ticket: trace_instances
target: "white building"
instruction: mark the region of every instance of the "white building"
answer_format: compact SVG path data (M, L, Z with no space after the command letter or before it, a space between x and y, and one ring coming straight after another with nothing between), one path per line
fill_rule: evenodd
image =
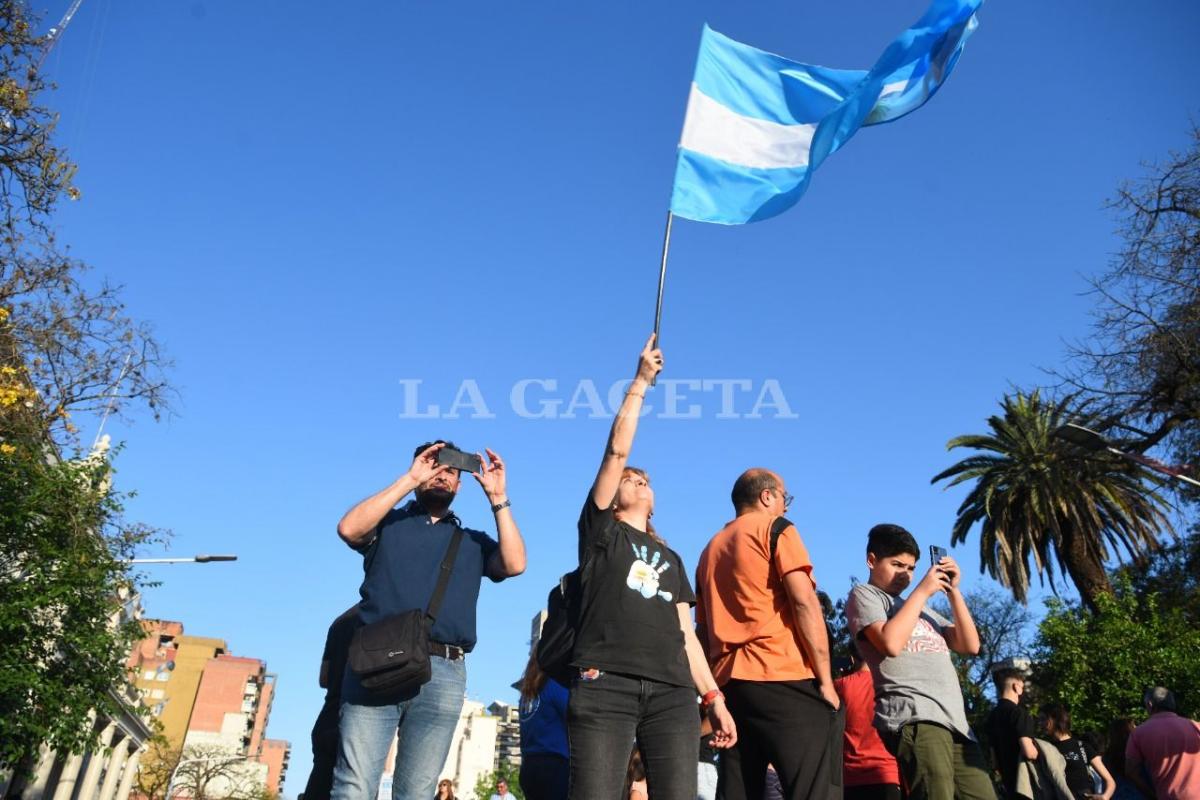
M488 800L488 798L474 798L474 787L480 777L490 774L494 769L497 750L497 737L502 719L488 713L482 703L466 700L460 713L446 761L439 775L439 779L451 779L454 783L456 797L460 800ZM390 800L393 781L396 744L393 740L377 796L378 800Z

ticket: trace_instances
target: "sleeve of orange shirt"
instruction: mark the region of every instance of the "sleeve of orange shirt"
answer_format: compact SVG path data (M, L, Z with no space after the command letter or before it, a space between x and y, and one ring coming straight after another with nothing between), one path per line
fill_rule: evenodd
M781 578L791 572L802 569L809 577L815 587L816 583L812 576L812 563L808 552L796 528L790 522L778 538L775 555L775 566Z

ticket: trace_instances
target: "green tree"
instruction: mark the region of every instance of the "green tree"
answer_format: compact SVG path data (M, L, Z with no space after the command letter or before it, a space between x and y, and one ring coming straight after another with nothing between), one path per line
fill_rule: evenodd
M1069 421L1093 421L1071 398L1054 401L1042 398L1037 391L1006 396L1001 403L1002 413L988 418L989 434L959 436L949 441L946 449L967 448L984 452L965 458L932 478L932 482L948 481L948 487L974 480L974 485L958 509L951 537L954 544L963 543L978 522L981 568L1011 590L1016 599L1025 603L1030 582L1030 565L1057 593L1057 573L1069 577L1089 610L1097 608L1097 598L1113 590L1104 566L1111 557L1134 556L1158 548L1159 530L1171 531L1167 503L1156 493L1164 478L1107 453L1087 452L1053 435L1055 430Z
M519 783L519 771L517 767L506 761L501 761L499 768L489 773L484 773L479 776L473 789L474 800L489 800L496 791L498 782L502 779L507 782L509 793L520 800L524 800L524 795Z
M1163 548L1153 555L1140 558L1116 570L1118 592L1123 586L1136 595L1157 594L1162 605L1180 610L1191 627L1200 627L1200 524L1192 528L1189 535Z
M1111 721L1125 717L1141 718L1141 695L1150 686L1161 685L1176 689L1200 687L1200 629L1188 622L1182 609L1163 603L1157 594L1140 595L1132 590L1126 579L1120 581L1116 595L1099 595L1095 614L1059 600L1050 601L1048 614L1040 624L1035 649L1034 679L1043 698L1064 703L1071 710L1074 726L1081 731L1105 732ZM1179 692L1181 714L1193 716L1200 711L1200 699L1195 691Z
M1091 282L1097 302L1092 336L1072 348L1070 366L1060 376L1073 391L1082 391L1112 424L1123 448L1142 451L1159 444L1166 447L1175 461L1200 467L1200 126L1193 126L1188 147L1147 168L1145 176L1122 186L1109 207L1117 213L1122 244L1107 272Z
M1032 614L1026 606L1016 601L1010 594L986 586L964 593L964 599L976 624L980 639L980 651L973 657L951 652L951 656L963 693L968 719L977 733L983 731L983 722L994 705L991 675L992 665L1010 658L1029 655ZM933 604L937 611L947 618L951 618L951 610L944 596L938 595Z
M0 650L0 764L25 774L33 765L42 743L62 752L81 750L93 742L92 713L116 715L120 708L119 690L126 684L124 661L142 630L130 616L117 625L112 620L132 591L127 562L137 546L152 537L154 532L122 522L120 498L109 486L110 468L104 457L71 462L48 459L38 443L25 440L0 455L0 640L6 644Z
M158 414L173 397L164 373L169 365L148 326L129 317L117 287L82 281L87 266L60 250L49 226L59 199L80 196L72 182L76 167L54 142L56 115L38 100L46 86L37 68L45 43L22 0L0 0L0 366L10 371L0 379L0 400L22 391L21 403L39 413L40 434L61 450L78 449L71 415L102 410L120 415L132 400ZM0 430L0 443L14 444L11 417Z
M826 592L818 590L817 594L820 602L825 623L830 642L830 656L835 672L849 662L851 638L848 623L845 614L845 597L834 602ZM851 578L851 587L857 583L857 579Z
M57 201L80 196L72 183L75 167L54 141L55 114L38 99L46 86L37 69L46 42L22 0L0 0L0 642L0 768L15 772L8 792L17 791L44 745L62 752L78 752L96 742L93 716L116 712L126 680L122 663L141 632L117 613L137 589L127 564L135 549L156 534L121 518L122 496L112 489L109 459L82 453L72 415L102 410L120 414L133 400L156 411L170 398L159 348L149 330L126 314L117 289L83 282L84 265L60 251L50 228Z

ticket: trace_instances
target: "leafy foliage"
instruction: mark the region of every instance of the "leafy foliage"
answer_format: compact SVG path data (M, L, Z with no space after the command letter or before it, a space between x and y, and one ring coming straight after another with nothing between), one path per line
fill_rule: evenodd
M1144 451L1160 443L1167 445L1175 461L1200 466L1200 126L1194 126L1187 150L1170 154L1163 163L1150 166L1144 178L1124 184L1110 205L1118 215L1123 244L1108 272L1092 282L1098 300L1092 337L1073 348L1071 369L1061 376L1065 384L1094 400L1125 440L1120 447Z
M117 713L128 685L122 662L141 631L121 606L135 602L136 578L127 569L135 548L157 536L153 530L123 522L120 495L111 489L112 466L104 455L82 457L71 415L105 408L118 413L133 399L157 411L170 395L162 372L166 365L149 330L126 315L117 290L104 286L94 290L83 279L84 265L59 250L51 230L52 214L60 198L80 196L72 182L76 167L54 142L55 114L38 100L46 86L38 71L45 43L22 0L0 0L0 642L0 768L12 768L18 781L29 774L42 744L60 752L78 752L95 743L94 716Z
M524 794L519 784L519 771L517 767L506 761L501 761L499 768L491 772L480 775L473 789L474 800L489 800L496 791L498 782L502 779L507 782L509 793L520 800L524 800Z
M0 638L6 644L0 651L0 764L13 768L28 764L42 743L62 752L81 750L92 738L91 712L116 714L120 706L119 692L126 683L123 661L142 631L130 615L116 623L122 602L131 600L127 561L135 548L155 535L140 526L126 526L121 519L121 498L109 488L110 466L103 457L77 462L64 462L46 458L42 450L24 441L9 452L0 454Z
M1150 557L1141 558L1116 570L1119 590L1124 586L1135 595L1157 594L1162 605L1180 610L1191 627L1200 627L1200 525L1196 525L1188 536L1169 545Z
M1010 595L991 587L986 586L965 593L964 599L975 622L980 639L980 652L974 656L965 656L952 652L951 656L963 693L968 719L978 734L983 730L983 721L995 704L990 695L992 689L991 666L1006 659L1029 655L1032 614L1026 606L1018 602ZM944 596L938 596L932 605L946 618L951 618L951 610Z
M31 226L44 231L47 216L63 193L75 198L78 193L71 183L76 170L64 151L53 143L55 116L50 110L37 104L36 97L46 86L37 68L46 40L35 32L36 19L28 15L25 3L20 0L0 0L0 173L5 177L0 182L0 231L10 249L19 241L21 232Z
M980 524L980 566L1010 590L1018 601L1026 602L1032 568L1058 592L1057 573L1069 576L1089 609L1096 607L1096 597L1112 591L1103 564L1112 557L1134 556L1157 549L1160 530L1171 531L1167 503L1157 493L1165 478L1106 452L1089 452L1053 435L1066 422L1092 422L1086 409L1076 406L1073 397L1055 401L1043 399L1037 391L1006 396L1001 403L1002 413L988 418L989 434L960 436L948 441L947 449L968 448L984 452L966 458L935 476L931 482L948 481L948 487L974 480L974 485L960 506L952 531L953 544L965 542L973 526Z
M1035 650L1036 664L1034 678L1044 698L1064 703L1071 711L1076 731L1104 732L1114 719L1144 716L1141 706L1142 693L1149 687L1160 684L1179 691L1180 713L1193 717L1200 709L1200 698L1194 688L1200 685L1200 629L1189 623L1183 609L1162 602L1157 594L1142 595L1133 591L1126 578L1121 580L1117 594L1098 596L1095 614L1058 600L1050 601L1048 614L1040 624Z
M822 607L822 611L829 639L831 660L835 673L847 666L850 659L850 646L852 639L845 613L846 598L833 601L825 591L818 590L817 595ZM857 583L857 579L851 578L851 586Z
M43 431L60 449L76 443L70 415L109 409L119 415L131 400L143 404L156 414L172 399L164 370L169 366L149 328L128 316L117 288L105 285L94 288L84 280L86 266L59 249L49 225L59 199L79 197L71 182L76 168L53 140L56 116L37 100L45 84L37 69L45 44L22 0L0 0L0 366L11 371L0 377L0 399L19 391L21 405L39 414ZM11 441L11 432L0 429L0 441Z

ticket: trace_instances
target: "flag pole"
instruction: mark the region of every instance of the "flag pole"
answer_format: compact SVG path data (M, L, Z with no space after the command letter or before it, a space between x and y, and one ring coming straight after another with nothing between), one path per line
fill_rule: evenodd
M663 299L665 280L665 274L668 258L669 249L673 218L673 213L668 211L662 250L654 325L655 347L659 347Z
M670 240L673 218L673 213L669 210L667 215L660 267L654 326L654 348L660 347L660 333L662 313L663 296L665 283L665 274L669 251ZM650 383L651 387L656 385L656 377Z

